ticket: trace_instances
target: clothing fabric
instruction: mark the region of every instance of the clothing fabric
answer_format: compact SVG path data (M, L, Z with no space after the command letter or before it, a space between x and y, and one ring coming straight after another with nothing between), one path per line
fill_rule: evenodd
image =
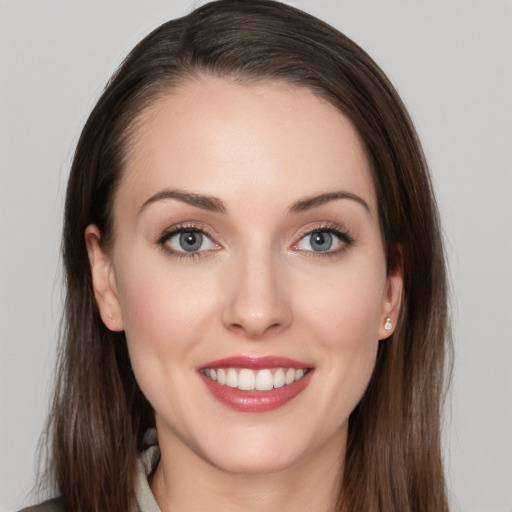
M145 434L143 441L143 450L140 455L138 461L138 469L136 485L136 495L139 512L161 512L159 507L153 495L148 482L148 477L152 474L159 462L160 458L160 450L158 444L156 429L149 429Z
M59 497L54 499L50 500L40 504L26 508L18 512L68 512L64 505L63 501Z
M153 495L148 482L148 478L155 469L160 459L160 452L155 428L151 429L146 432L143 442L143 450L139 456L137 464L137 474L135 487L138 512L161 512L159 507ZM18 512L71 512L65 506L61 498L55 498L37 505L26 508Z

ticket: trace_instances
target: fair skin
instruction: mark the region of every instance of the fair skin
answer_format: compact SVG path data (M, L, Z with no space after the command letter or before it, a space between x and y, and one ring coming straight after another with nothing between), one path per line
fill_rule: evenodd
M113 331L125 330L133 369L141 389L154 408L162 458L150 484L161 511L221 510L226 511L332 511L345 452L349 416L363 395L374 367L378 343L393 332L384 328L387 318L397 319L402 281L399 270L387 271L374 188L365 152L351 123L333 106L305 89L270 83L246 84L209 77L187 82L155 102L140 120L114 204L114 241L108 251L100 245L101 235L96 226L89 226L86 235L96 297L104 323ZM211 392L205 370L221 359L246 356L255 359L270 356L298 362L307 372L296 384L297 394L267 411L257 391L250 391L261 409L249 410L243 400L237 410ZM246 392L235 390L236 399Z

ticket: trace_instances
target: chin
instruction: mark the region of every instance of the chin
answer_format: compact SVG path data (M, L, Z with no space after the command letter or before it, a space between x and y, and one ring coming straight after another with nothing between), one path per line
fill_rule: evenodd
M288 454L278 453L266 449L259 452L260 453L246 452L240 453L236 451L223 456L212 456L209 461L217 468L227 473L242 475L262 475L279 473L295 465L302 458L295 454Z
M330 435L326 432L314 432L308 429L308 425L304 424L295 429L288 425L272 428L271 422L263 428L243 428L227 431L225 436L221 439L217 438L211 441L199 455L217 468L226 472L236 474L255 475L274 474L304 464L309 466L311 459L320 454L325 450L331 451L337 447L341 448L346 439L346 430L336 432Z

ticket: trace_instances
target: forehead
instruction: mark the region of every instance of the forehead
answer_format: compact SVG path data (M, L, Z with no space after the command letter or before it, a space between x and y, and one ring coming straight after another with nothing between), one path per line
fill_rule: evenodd
M133 201L132 206L164 188L182 189L225 198L271 197L270 190L280 190L282 199L293 199L337 189L342 189L364 196L372 208L375 203L374 190L369 166L363 146L353 125L343 114L327 101L305 88L276 83L241 83L230 79L207 77L187 81L162 96L143 112L136 124L133 136L126 153L124 171L118 193L122 198Z

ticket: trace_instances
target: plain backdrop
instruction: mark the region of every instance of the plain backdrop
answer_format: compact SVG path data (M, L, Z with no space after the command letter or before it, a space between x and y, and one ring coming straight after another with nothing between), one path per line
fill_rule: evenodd
M421 138L433 173L443 220L452 282L456 356L452 390L445 417L445 457L453 512L512 512L512 64L512 2L505 0L298 0L291 3L326 20L355 40L373 56L397 87L411 113ZM59 250L64 191L72 154L82 125L111 73L136 42L165 20L187 13L193 6L190 1L122 0L81 1L59 0L5 0L0 2L0 376L0 512L10 511L38 499L30 492L34 483L35 451L46 413L61 307L61 276L59 268Z

